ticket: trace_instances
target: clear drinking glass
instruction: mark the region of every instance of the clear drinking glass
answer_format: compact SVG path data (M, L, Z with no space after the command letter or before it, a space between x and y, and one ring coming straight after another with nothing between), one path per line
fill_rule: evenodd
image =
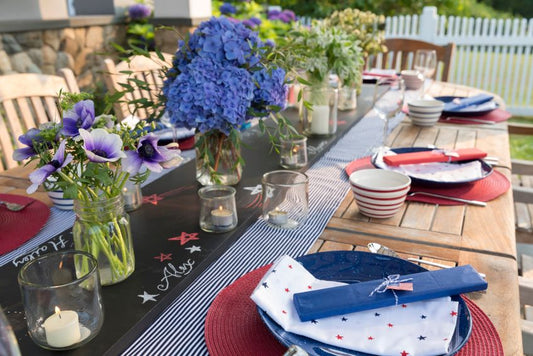
M103 323L103 313L100 282L96 259L91 255L85 252L72 250L47 254L29 262L22 267L18 275L18 281L22 297L29 334L34 342L45 349L58 350L64 350L76 348L84 344L96 336L100 330Z
M236 190L232 187L220 185L202 187L198 192L200 199L201 208L200 213L199 224L201 229L207 232L221 233L232 230L237 226L238 220L235 199Z
M382 79L378 80L374 88L373 104L373 108L378 116L379 119L383 121L382 142L382 147L384 147L389 133L389 126L390 120L400 113L403 108L405 99L405 84L403 79L399 78L396 83L392 84L389 92L379 98L380 86L388 81Z
M427 80L431 79L435 72L437 67L437 54L435 50L416 50L414 58L414 64L413 66L415 70L417 70L424 75L424 79L428 79ZM424 95L425 91L425 80L422 88L422 95Z
M140 184L128 180L125 184L122 191L122 195L124 203L124 207L127 212L129 212L137 209L142 206L143 198Z
M308 202L308 177L303 173L293 171L280 170L269 172L264 174L262 179L263 199L263 217L268 224L276 228L294 229L299 227L304 224L307 218L309 209Z

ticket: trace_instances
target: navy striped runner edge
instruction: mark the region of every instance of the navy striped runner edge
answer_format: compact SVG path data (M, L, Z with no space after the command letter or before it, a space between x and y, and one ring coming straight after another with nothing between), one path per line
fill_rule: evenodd
M145 330L129 348L124 351L122 355L158 355L163 354L186 355L209 355L204 339L204 324L208 309L218 292L246 273L274 261L280 256L285 254L295 257L305 254L322 232L330 219L348 192L350 187L343 168L354 159L369 155L373 148L381 144L381 129L384 123L371 111L358 123L306 172L309 178L309 215L305 225L297 230L283 230L270 227L260 218L217 260L210 266L164 311L152 325ZM394 103L398 92L389 91L380 100ZM391 120L391 128L397 125L403 118L405 114L400 114Z

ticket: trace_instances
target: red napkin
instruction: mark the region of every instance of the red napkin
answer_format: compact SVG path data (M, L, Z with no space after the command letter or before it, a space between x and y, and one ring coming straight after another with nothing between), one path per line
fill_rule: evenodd
M388 156L384 156L383 159L386 164L392 166L397 166L405 164L415 164L435 162L464 161L483 158L488 154L476 148L469 148L467 149L460 149L453 151L437 150L416 152L406 153Z
M42 202L29 197L9 194L0 194L0 200L20 204L31 204L22 210L17 212L10 211L4 206L0 206L0 256L17 248L37 234L45 224L50 213L50 209Z
M505 121L512 117L512 114L504 110L500 109L495 109L484 115L478 116L467 117L463 117L460 119L453 119L454 115L453 114L447 115L443 115L439 121L439 122L443 122L457 124L479 124L479 122L469 121L468 118L471 118L477 120L484 120L494 122L496 123L500 122Z

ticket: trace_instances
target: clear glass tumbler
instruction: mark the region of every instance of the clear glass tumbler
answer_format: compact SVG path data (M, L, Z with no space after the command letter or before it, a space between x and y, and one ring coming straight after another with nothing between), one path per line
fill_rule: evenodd
M299 227L304 224L307 218L309 209L308 196L308 177L303 173L294 171L279 170L265 173L262 178L263 200L263 219L270 225L277 228L294 229Z
M214 185L201 188L198 192L201 208L200 213L199 224L201 229L207 232L221 233L232 230L237 226L238 220L235 199L236 190L233 187L220 185Z
M299 136L294 138L280 139L280 165L285 168L292 169L304 167L307 163L307 137Z
M22 267L18 275L18 280L23 302L29 334L34 342L45 349L58 350L64 350L76 348L86 343L98 334L102 326L104 317L101 296L101 290L96 258L86 252L72 250L47 254L29 262Z

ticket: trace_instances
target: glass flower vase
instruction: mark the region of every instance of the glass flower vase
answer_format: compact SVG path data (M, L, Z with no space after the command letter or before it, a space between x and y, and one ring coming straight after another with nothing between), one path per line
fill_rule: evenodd
M199 183L205 186L210 185L233 185L238 183L242 176L242 160L240 152L240 137L238 131L234 131L228 136L221 132L215 130L196 134L196 178Z
M73 237L75 249L88 252L94 256L97 260L102 285L111 285L123 281L134 271L135 263L129 217L125 210L122 195L109 198L104 198L96 201L74 200L74 209L76 217L73 227Z

